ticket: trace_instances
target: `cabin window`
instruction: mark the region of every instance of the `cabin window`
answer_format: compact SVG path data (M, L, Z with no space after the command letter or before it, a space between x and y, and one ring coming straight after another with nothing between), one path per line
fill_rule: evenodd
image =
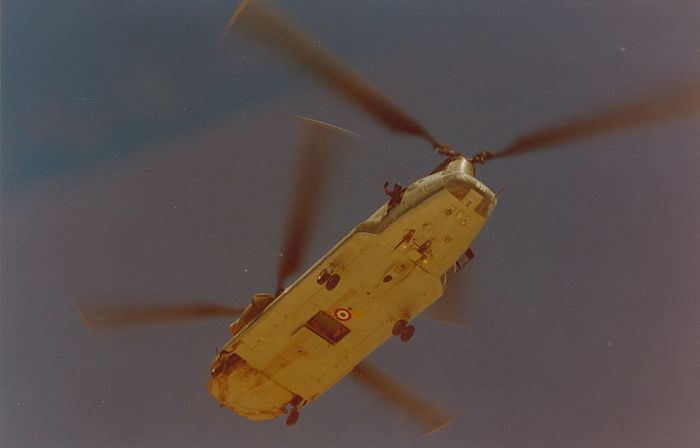
M331 344L335 344L342 340L351 330L328 314L322 311L320 311L304 325L309 329L322 338Z

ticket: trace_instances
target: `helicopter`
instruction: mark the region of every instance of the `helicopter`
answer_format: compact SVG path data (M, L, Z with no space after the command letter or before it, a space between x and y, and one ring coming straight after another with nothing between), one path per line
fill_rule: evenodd
M474 256L471 245L495 209L498 196L476 177L476 166L492 160L555 147L581 138L666 120L696 110L698 90L680 89L528 134L501 150L480 152L471 156L463 155L438 139L359 76L314 44L312 40L269 8L253 0L244 0L228 21L222 42L240 25L328 83L335 90L393 132L420 137L444 160L425 176L406 187L384 188L390 198L293 282L287 285L287 279L300 268L318 190L312 182L322 175L329 140L342 129L307 119L307 138L302 145L305 150L279 265L274 294L258 293L245 309L214 305L173 306L166 309L133 308L112 313L85 309L81 313L89 327L116 326L121 322L142 322L239 315L230 327L231 339L220 349L210 367L209 391L220 404L254 421L269 420L285 414L288 426L297 423L302 407L317 399L350 372L372 385L385 385L389 381L362 360L393 336L407 343L417 331L411 321L443 296L449 270L458 271ZM414 401L415 412L427 411L425 430L432 431L444 427L452 417Z

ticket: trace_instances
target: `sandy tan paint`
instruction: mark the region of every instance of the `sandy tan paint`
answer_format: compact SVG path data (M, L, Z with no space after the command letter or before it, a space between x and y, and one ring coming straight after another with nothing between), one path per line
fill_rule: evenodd
M287 289L257 317L225 344L213 364L209 391L221 404L252 420L267 420L285 413L285 406L297 395L305 404L316 399L352 370L355 366L390 337L393 325L400 319L411 320L442 296L445 274L468 248L492 212L496 202L495 195L474 177L472 165L459 158L441 170L408 186L401 203L388 211L386 203L367 220L361 223ZM351 331L335 345L326 341L305 324L321 310L334 317ZM338 273L342 280L330 291L315 280L324 269Z

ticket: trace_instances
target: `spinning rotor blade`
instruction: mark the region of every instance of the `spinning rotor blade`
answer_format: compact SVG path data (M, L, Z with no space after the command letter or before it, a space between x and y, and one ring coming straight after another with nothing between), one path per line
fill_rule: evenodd
M586 116L576 118L566 122L530 133L523 136L505 148L494 153L485 153L485 159L500 158L546 149L552 146L609 133L660 123L666 121L687 117L700 111L700 86L693 84L670 90L664 91L637 101L628 103Z
M235 23L245 26L258 38L311 72L326 81L340 94L390 129L396 132L417 136L426 139L437 149L443 146L419 123L400 109L362 78L336 59L333 55L325 51L299 29L286 21L271 9L251 0L244 0L230 18L222 36L223 43Z
M321 193L327 189L328 168L330 152L329 151L331 139L338 136L340 132L352 134L342 129L319 121L308 119L303 119L302 154L299 165L297 180L290 205L290 213L277 273L276 295L279 295L283 289L286 278L292 273L297 270L303 257L312 228L317 216Z
M447 427L452 422L453 417L443 410L437 407L388 376L364 361L356 366L352 372L354 378L358 380L389 403L406 413L417 423L424 435L429 435Z
M157 323L188 321L199 319L219 317L233 317L239 315L244 308L212 304L150 305L118 305L88 306L77 304L78 310L85 325L93 333L111 329Z

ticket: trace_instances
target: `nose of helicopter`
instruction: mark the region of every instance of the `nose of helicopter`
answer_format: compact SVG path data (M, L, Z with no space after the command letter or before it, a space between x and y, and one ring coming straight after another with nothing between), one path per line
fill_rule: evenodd
M228 369L234 366L237 362L241 360L240 356L234 353L227 353L226 351L222 350L217 356L211 365L210 376L215 377L223 371Z
M212 363L210 371L210 375L211 377L208 382L208 389L210 393L222 406L225 405L227 392L227 380L228 374L240 357L235 354L227 354L224 350L217 355L217 356Z
M220 396L223 389L222 386L221 370L212 369L210 373L211 377L208 383L208 388L211 394L216 397Z

